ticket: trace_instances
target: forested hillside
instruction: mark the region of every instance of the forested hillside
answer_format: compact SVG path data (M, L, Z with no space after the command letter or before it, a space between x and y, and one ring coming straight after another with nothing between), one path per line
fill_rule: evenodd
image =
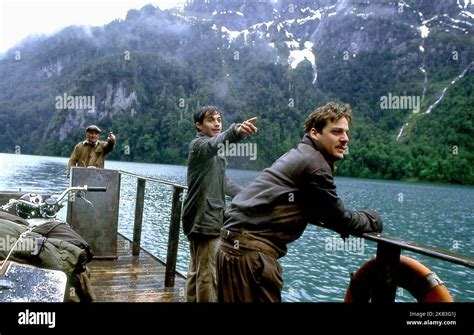
M199 107L208 104L218 105L224 112L225 126L257 115L260 132L248 140L257 144L258 154L256 161L245 157L229 158L231 168L263 169L300 141L303 134L303 120L313 109L330 101L350 103L354 115L347 158L338 164L337 175L370 178L474 184L474 148L470 139L474 133L473 4L457 0L441 2L407 0L395 3L375 1L249 1L194 0L183 9L161 10L151 5L129 11L125 20L116 20L102 27L69 27L52 36L28 39L0 56L0 152L69 156L75 143L84 138L85 127L92 122L117 134L118 146L108 157L116 160L178 164L186 164L188 143L196 135L191 115ZM93 107L58 108L58 100L64 97L93 97Z

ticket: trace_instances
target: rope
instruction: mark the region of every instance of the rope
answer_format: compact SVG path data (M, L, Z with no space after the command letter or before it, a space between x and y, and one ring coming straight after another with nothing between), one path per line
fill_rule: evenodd
M18 238L9 252L3 263L0 267L0 272L2 271L4 266L6 265L9 258L15 249L16 245L32 230L30 228L29 230L24 232L20 234L19 238Z

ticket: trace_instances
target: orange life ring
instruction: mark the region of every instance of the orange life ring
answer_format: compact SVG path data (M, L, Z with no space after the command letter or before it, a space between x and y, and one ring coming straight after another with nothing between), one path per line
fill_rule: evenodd
M405 256L401 256L398 270L397 268L395 281L397 286L405 289L411 293L419 302L452 302L454 301L443 282L437 277L435 273L420 263L413 259ZM345 302L369 302L373 295L373 290L377 276L377 267L376 257L367 262L353 275L345 296Z

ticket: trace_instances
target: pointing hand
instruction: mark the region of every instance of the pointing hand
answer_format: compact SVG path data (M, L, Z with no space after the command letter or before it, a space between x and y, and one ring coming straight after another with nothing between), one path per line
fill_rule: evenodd
M241 135L250 135L255 133L259 130L258 129L253 123L257 120L257 117L253 117L245 121L240 125L238 129L238 133Z

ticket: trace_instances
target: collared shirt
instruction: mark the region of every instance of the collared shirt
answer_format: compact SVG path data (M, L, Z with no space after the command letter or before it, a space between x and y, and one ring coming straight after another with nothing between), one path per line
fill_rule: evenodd
M84 146L85 145L87 144L93 147L96 147L99 143L100 141L97 140L95 143L93 143L86 139L87 140L83 141Z

